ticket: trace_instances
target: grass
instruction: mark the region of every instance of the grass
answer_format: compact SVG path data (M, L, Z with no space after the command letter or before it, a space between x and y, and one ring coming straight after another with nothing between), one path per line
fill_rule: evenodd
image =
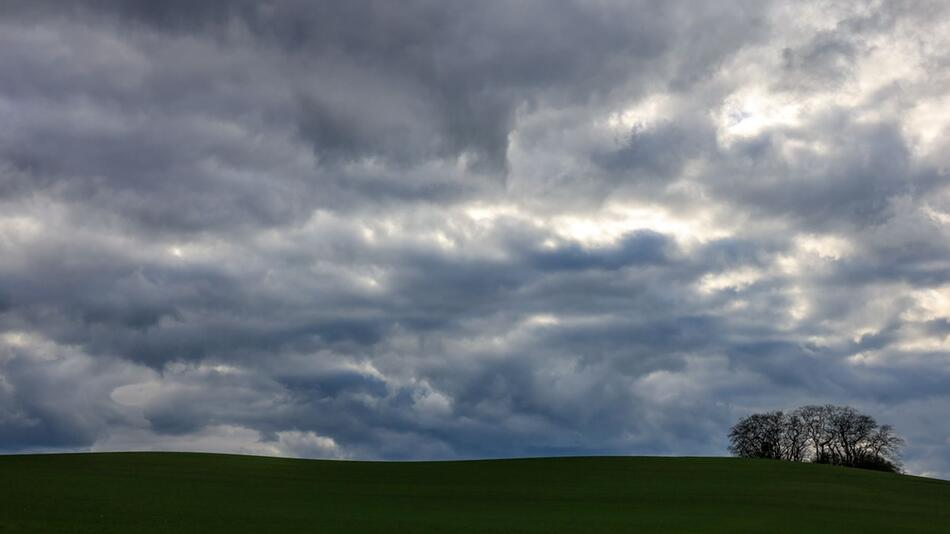
M104 453L90 454L0 456L0 533L7 532L196 532L347 532L351 533L448 532L761 532L950 532L950 482L831 466L723 458L602 457L405 463L324 461L187 453Z

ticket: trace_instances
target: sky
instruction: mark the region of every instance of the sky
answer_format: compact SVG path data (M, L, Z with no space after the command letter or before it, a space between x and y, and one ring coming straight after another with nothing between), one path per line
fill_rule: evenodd
M0 0L0 451L194 450L323 458L407 460L601 454L726 455L729 425L753 412L827 403L851 405L896 429L907 441L903 462L910 473L950 478L950 24L950 4L925 1L464 1Z

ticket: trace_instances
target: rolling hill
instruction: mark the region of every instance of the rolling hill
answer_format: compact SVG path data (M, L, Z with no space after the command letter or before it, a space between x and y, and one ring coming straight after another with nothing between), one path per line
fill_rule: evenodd
M405 463L328 461L191 453L100 453L84 454L0 456L0 532L388 532L780 532L827 531L846 532L950 532L950 482L931 479L818 465L724 458L595 457Z

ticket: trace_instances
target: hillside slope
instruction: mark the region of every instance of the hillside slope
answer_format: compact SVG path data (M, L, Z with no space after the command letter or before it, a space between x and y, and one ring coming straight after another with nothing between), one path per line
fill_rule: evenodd
M95 454L0 456L0 532L580 532L681 531L780 532L823 531L877 532L950 530L950 483L931 479L808 464L717 458L606 457L410 463L345 462L184 453L109 453Z

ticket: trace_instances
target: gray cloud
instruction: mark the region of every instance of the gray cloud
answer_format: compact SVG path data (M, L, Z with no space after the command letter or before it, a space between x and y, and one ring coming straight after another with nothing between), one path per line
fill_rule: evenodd
M726 428L749 411L825 402L853 404L897 427L908 438L907 465L913 472L950 477L949 429L940 416L950 390L950 253L946 53L950 47L938 4L732 2L705 6L675 2L408 2L7 2L0 28L0 310L0 451L172 448L355 458L443 458L596 453L724 454Z

